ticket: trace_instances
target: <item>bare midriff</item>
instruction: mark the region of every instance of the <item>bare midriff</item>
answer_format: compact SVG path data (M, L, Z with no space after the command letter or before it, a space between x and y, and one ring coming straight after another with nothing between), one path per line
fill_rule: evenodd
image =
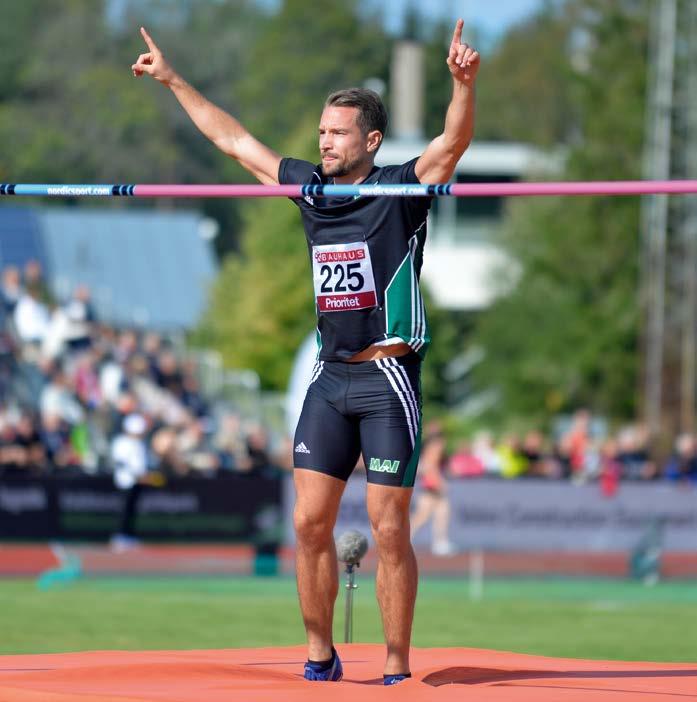
M361 362L365 361L378 360L383 358L404 356L411 351L411 347L406 342L387 346L378 346L374 345L367 348L351 357L347 362Z

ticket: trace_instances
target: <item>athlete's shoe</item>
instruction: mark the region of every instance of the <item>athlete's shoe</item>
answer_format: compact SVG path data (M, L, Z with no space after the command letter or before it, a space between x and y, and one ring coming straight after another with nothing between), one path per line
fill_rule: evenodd
M411 673L405 674L383 675L383 685L388 686L398 684L406 679L411 678Z
M320 670L317 665L309 662L305 662L304 673L304 679L312 681L340 681L343 676L343 667L337 652L333 649L333 656L331 666L324 670Z

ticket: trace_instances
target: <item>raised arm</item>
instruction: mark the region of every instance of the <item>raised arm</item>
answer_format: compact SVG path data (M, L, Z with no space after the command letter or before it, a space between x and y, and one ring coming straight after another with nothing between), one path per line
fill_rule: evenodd
M475 105L475 82L480 63L479 53L461 40L464 22L460 19L456 24L447 59L447 64L453 79L453 93L446 115L444 131L430 143L415 165L415 172L421 183L445 183L452 177L457 163L473 138Z
M182 106L199 130L222 151L236 160L263 184L278 184L278 173L281 157L275 152L257 140L233 117L209 101L174 71L146 30L141 27L141 32L149 51L140 55L132 67L133 75L137 77L147 74L171 89Z

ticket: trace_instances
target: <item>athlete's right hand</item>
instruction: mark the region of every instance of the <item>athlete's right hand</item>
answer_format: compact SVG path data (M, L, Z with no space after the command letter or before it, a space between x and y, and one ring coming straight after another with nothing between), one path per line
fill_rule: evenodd
M138 78L145 73L157 80L165 85L169 85L176 75L175 71L171 67L164 58L162 53L148 33L142 26L140 31L143 38L149 49L149 51L140 55L137 60L132 66L133 75Z

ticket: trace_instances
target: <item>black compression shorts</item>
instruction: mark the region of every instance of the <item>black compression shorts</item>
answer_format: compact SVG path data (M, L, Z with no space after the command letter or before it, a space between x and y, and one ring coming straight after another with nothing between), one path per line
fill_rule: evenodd
M294 467L318 471L345 481L348 479L362 451L368 482L390 486L413 487L418 463L421 441L420 359L416 354L355 363L328 361L317 361L295 434Z

